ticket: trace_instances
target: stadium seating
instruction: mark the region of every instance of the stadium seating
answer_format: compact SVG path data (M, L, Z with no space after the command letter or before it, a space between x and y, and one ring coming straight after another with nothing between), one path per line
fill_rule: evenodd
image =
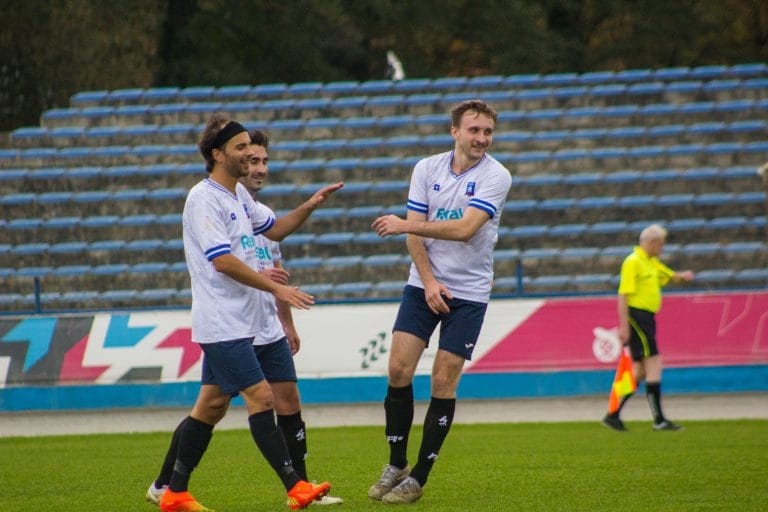
M263 200L281 215L326 183L344 179L346 185L297 232L283 242L283 256L297 283L324 300L360 300L398 297L410 264L402 236L381 239L370 230L372 220L385 213L404 215L411 168L423 156L452 148L446 111L453 103L475 96L486 99L499 110L492 154L512 171L514 181L499 228L494 294L602 293L615 291L618 264L632 249L640 229L651 222L663 222L671 232L665 258L671 265L696 270L701 277L690 288L766 287L765 191L754 169L767 160L768 66L762 63L675 68L425 79L319 82L84 91L73 96L68 108L45 111L40 126L20 127L9 134L9 147L0 149L0 227L6 235L0 245L0 275L8 285L0 296L0 311L34 308L33 279L40 281L42 308L188 305L191 299L181 237L181 210L187 190L206 174L194 141L207 117L214 111L227 112L249 126L264 128L271 136L270 184L261 192Z

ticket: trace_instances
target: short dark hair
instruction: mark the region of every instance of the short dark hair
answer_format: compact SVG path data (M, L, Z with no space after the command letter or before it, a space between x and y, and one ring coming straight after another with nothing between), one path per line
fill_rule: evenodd
M269 144L269 139L267 135L262 131L257 129L249 130L249 133L251 144L261 146L268 150Z
M479 115L485 115L492 119L495 123L497 119L497 112L482 100L478 99L473 99L464 101L453 107L450 111L452 126L459 128L462 117L468 112L475 112Z
M198 143L198 147L206 163L206 172L211 173L215 164L212 154L213 149L217 149L214 145L219 134L222 130L232 119L222 114L216 113L211 116L201 134Z

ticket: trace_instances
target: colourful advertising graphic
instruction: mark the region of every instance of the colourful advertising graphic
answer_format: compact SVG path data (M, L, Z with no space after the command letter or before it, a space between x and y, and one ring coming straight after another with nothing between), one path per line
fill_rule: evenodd
M180 383L198 381L201 369L201 349L191 339L189 311L14 317L0 318L0 388L46 386ZM614 297L532 300L493 300L472 360L466 366L467 373L476 375L539 372L614 370L622 348L616 336L616 302ZM747 293L666 295L658 320L659 343L667 368L768 365L768 292ZM398 304L319 305L311 310L293 313L303 345L295 360L301 379L376 377L385 376L393 322ZM418 369L419 374L429 374L437 343L433 338Z

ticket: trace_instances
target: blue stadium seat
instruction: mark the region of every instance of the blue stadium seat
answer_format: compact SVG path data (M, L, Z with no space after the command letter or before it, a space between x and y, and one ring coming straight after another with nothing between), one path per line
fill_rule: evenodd
M526 260L553 259L559 256L561 251L559 248L533 248L524 250L521 254L521 259Z
M353 218L369 218L372 220L383 214L383 206L377 205L372 206L364 206L352 207L347 210L348 217Z
M611 117L628 118L638 113L640 109L640 105L620 105L616 106L606 106L600 110L600 115L604 117Z
M626 92L630 95L650 95L655 94L657 95L663 93L665 86L663 82L655 81L650 82L646 82L634 83L627 87Z
M653 72L649 69L630 69L626 70L620 70L615 73L615 81L620 82L640 82L650 80L653 76Z
M131 266L128 271L130 273L140 273L144 274L155 273L159 273L164 272L168 270L169 264L165 262L145 262L143 263L138 263Z
M599 273L597 274L580 274L572 277L572 284L576 286L593 286L600 285L611 286L612 284L611 278L613 277L612 274L606 273Z
M125 88L123 89L118 89L110 91L108 95L107 100L111 102L118 102L122 101L131 102L140 102L143 96L144 89L140 88Z
M332 100L331 105L334 110L337 110L345 108L364 108L368 101L368 96L351 96L349 97L339 97ZM367 128L374 125L376 121L374 118L349 118L343 121L345 126L356 126L361 127L360 124L368 124Z
M743 121L735 121L728 124L726 128L729 132L737 133L760 132L764 132L768 127L768 121L762 120L745 120Z
M743 64L737 64L730 67L727 73L730 76L738 77L757 76L768 73L768 66L764 63L747 63Z
M728 281L734 278L735 271L728 269L714 269L712 270L703 270L696 273L696 282L706 283Z
M355 233L351 232L334 232L330 233L323 233L316 236L314 243L321 245L339 245L351 242L355 238Z
M714 104L714 111L720 113L727 113L748 111L756 107L757 103L751 99L740 99L736 100L721 101Z
M122 263L120 264L106 264L94 266L92 270L92 274L102 276L111 275L115 275L128 272L131 267L127 264Z
M687 244L681 247L681 253L687 255L698 255L715 254L720 252L721 246L719 243L690 243L692 244Z
M345 182L343 188L335 193L338 195L355 195L355 196L369 192L371 189L372 184L369 182Z
M27 169L5 169L0 172L0 182L7 181L21 181L31 173L35 172Z
M49 219L44 223L43 227L50 229L67 229L74 228L80 225L81 221L82 221L81 217L71 216L66 217L54 217ZM42 224L42 221L39 222Z
M723 246L722 249L723 253L728 254L736 254L753 253L766 252L766 244L763 242L733 242Z
M579 209L607 209L615 206L618 200L615 196L597 196L595 197L588 197L577 199L576 203Z
M53 268L49 266L27 266L16 269L15 275L18 277L22 277L41 278L47 276L53 272Z
M715 80L712 80L704 83L702 87L703 91L713 93L727 91L733 91L739 89L742 85L740 80L728 79L719 79Z
M287 170L292 171L298 171L307 172L316 171L322 169L325 163L325 159L319 158L313 159L298 159L288 162ZM314 194L314 189L309 192Z
M24 219L11 219L5 224L5 228L12 229L36 229L44 224L44 220L39 218L26 218Z
M666 226L669 231L691 232L705 228L708 224L707 220L703 218L684 218L680 219L672 219Z
M551 151L523 151L517 153L512 157L512 161L517 164L526 163L532 163L545 161L551 158Z
M214 100L226 101L230 101L234 98L246 98L250 96L252 91L252 87L248 85L232 85L230 86L221 86L215 89L213 96Z
M619 245L609 246L605 247L600 250L600 257L624 257L632 253L633 249L633 246Z
M525 119L532 121L541 121L558 119L563 117L564 113L563 109L557 108L550 109L543 109L531 110L526 112Z
M0 197L0 205L8 206L13 205L22 205L29 204L33 203L36 199L36 194L32 193L12 193Z
M629 148L628 152L630 157L635 158L656 158L664 156L666 150L666 146L642 146L636 147Z
M162 248L164 243L163 240L157 239L139 239L137 240L132 240L126 243L124 247L127 250L140 252L157 250Z
M516 226L511 229L508 235L513 238L539 238L545 236L549 230L549 226L545 225L525 225L521 226Z
M131 289L118 289L114 290L109 290L99 293L99 299L103 301L110 302L132 301L136 299L139 293L137 290Z
M11 254L16 256L25 255L40 255L48 252L50 245L47 243L39 242L31 243L21 244L14 246L11 250Z
M147 200L175 200L182 199L186 197L186 189L178 187L180 188L172 188L149 190L146 195Z
M503 79L502 85L505 87L515 88L524 87L534 87L539 85L542 79L541 75L535 74L520 74L516 75L510 75Z
M52 275L60 277L79 277L87 275L91 272L93 266L87 265L65 265L57 267L53 270Z
M551 236L556 237L560 236L569 237L573 237L580 236L585 233L587 229L587 225L582 223L578 223L576 224L563 224L555 225L549 228L548 233Z
M328 108L330 105L332 100L329 98L304 98L296 100L294 104L294 108L300 110L322 110Z
M486 75L480 76L471 77L463 83L469 90L492 89L501 86L504 80L504 77L500 75ZM435 79L433 83L433 87L439 90L444 88L440 84L442 79ZM455 88L452 85L451 88Z
M409 257L398 254L376 254L365 257L363 262L366 267L371 266L392 266L403 263L406 263L410 261Z
M680 174L680 178L686 180L710 180L717 179L720 174L720 170L715 167L699 167L697 168L690 168L685 170Z
M348 143L348 147L351 149L363 150L368 149L379 149L385 140L381 137L368 137L364 138L351 139Z
M78 108L61 108L57 109L51 109L43 112L42 116L42 120L46 121L59 120L65 120L72 119L79 115L80 109Z
M609 221L607 222L601 222L590 225L587 229L587 233L598 234L612 234L623 233L627 231L627 222L623 221Z
M181 273L185 273L189 270L185 261L179 261L169 264L168 268L168 272Z
M393 181L381 181L372 183L370 189L372 193L388 193L399 192L406 194L409 188L409 182L401 180L395 180Z
M577 84L579 81L580 77L577 73L567 72L561 73L553 73L544 75L540 77L541 84L551 86L563 86Z
M670 116L676 114L679 110L679 105L674 103L662 103L660 104L652 104L644 105L639 109L639 113L649 116Z
M181 100L190 102L205 101L210 101L213 97L216 88L212 86L192 86L190 87L186 87L179 90L177 95Z
M159 289L146 289L138 292L137 298L144 301L164 301L169 300L173 298L177 291L176 289L172 288L161 288Z
M572 281L572 277L569 275L545 275L532 278L531 282L530 284L537 287L548 288L562 288L568 286Z
M627 88L626 84L607 84L603 85L595 85L590 88L590 95L594 97L613 96L619 95L625 93Z
M334 256L322 259L322 265L328 267L345 268L349 268L363 263L363 257L359 255L345 255L343 256Z
M550 186L560 184L564 177L558 174L534 174L536 175L523 176L519 177L516 183L517 185L538 186Z
M679 105L678 112L683 115L710 114L715 108L715 102L693 102L691 103L683 103Z
M77 106L82 104L91 103L98 103L104 100L108 97L108 91L104 90L98 90L94 91L84 91L76 93L70 97L70 102L73 106Z
M538 202L536 206L537 210L561 210L570 208L576 205L576 199L572 198L564 197L562 198L550 198L544 199Z
M593 72L586 72L581 74L578 78L578 82L585 84L591 85L596 84L602 84L614 81L616 76L616 72L612 71L595 71Z
M647 132L647 128L640 126L630 126L626 127L621 127L607 130L606 137L611 138L641 138L645 136Z
M529 211L533 209L538 205L538 201L530 199L528 200L514 200L506 201L503 209L507 212L525 212Z
M73 242L63 242L52 244L50 247L49 252L53 254L71 254L83 252L88 249L88 243L81 241L75 241Z
M146 196L148 192L146 189L127 189L115 191L112 195L112 201L124 201L137 202L143 200Z
M338 94L350 94L356 92L359 87L359 81L332 81L334 82L329 82L323 85L321 91L325 93Z
M768 154L768 141L756 141L752 142L748 142L743 144L742 149L745 153L757 153Z
M694 203L698 206L710 206L723 205L732 203L735 197L733 193L706 193L698 195L694 198Z
M739 153L742 149L742 143L736 142L722 142L718 143L707 144L704 148L704 153L709 155L718 154L730 154Z
M728 66L722 65L701 65L703 66L698 66L691 69L689 75L691 78L704 79L709 79L726 76L729 70Z
M108 252L120 250L126 246L126 242L122 240L105 240L103 241L94 241L89 244L89 249L92 251L108 251Z
M302 257L298 258L291 258L284 262L286 267L290 269L309 268L317 268L322 264L323 258L317 257Z
M749 282L754 281L761 282L763 286L768 286L768 268L756 268L754 269L745 269L735 272L733 279L740 282Z
M66 176L70 178L83 179L91 179L96 178L102 174L103 170L101 167L96 167L91 166L87 167L79 167L67 168Z
M596 247L586 246L581 247L569 247L565 248L561 251L559 255L561 258L572 259L588 259L596 257L600 252L600 248Z
M252 90L252 94L257 97L262 97L279 96L285 93L288 87L285 83L275 83L271 84L265 84L257 85L253 86Z
M655 202L655 196L651 195L635 195L633 196L626 196L618 198L618 206L622 207L637 208L646 208L652 206Z
M752 89L753 90L761 90L768 89L768 78L764 77L759 77L761 78L757 78L749 79L744 81L742 87L748 90Z
M675 137L683 135L686 131L686 125L676 124L678 125L668 125L652 126L648 128L646 134L650 137Z
M174 239L166 240L163 243L163 249L170 250L174 250L178 251L183 250L183 239L179 238Z
M154 87L145 89L142 96L142 101L159 102L175 102L181 88L173 86L167 86L165 87Z
M754 192L744 192L735 194L734 197L735 201L740 204L759 204L765 202L766 198L766 193L761 191L756 191Z
M74 192L48 192L36 195L35 201L40 204L55 204L64 203L70 201Z
M676 207L688 205L692 204L694 198L694 194L669 194L667 195L662 195L657 197L656 203L658 206L669 207Z
M726 217L717 217L712 219L707 222L707 226L709 229L722 230L729 230L738 229L748 224L748 218L744 216L730 216Z

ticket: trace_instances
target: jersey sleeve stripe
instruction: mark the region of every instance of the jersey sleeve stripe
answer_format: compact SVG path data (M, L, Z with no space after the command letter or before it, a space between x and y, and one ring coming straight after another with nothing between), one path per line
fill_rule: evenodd
M254 227L254 235L258 235L263 233L267 231L272 228L275 223L275 219L271 216L269 219L260 226L256 227Z
M231 249L229 245L221 245L208 250L205 254L208 261L211 261L217 257L222 255L231 253Z
M428 211L428 205L414 201L409 199L407 203L407 209L413 210L422 213L427 213Z
M496 214L497 208L492 204L482 200L478 199L473 199L469 201L468 206L475 207L484 211L488 213L492 217Z

